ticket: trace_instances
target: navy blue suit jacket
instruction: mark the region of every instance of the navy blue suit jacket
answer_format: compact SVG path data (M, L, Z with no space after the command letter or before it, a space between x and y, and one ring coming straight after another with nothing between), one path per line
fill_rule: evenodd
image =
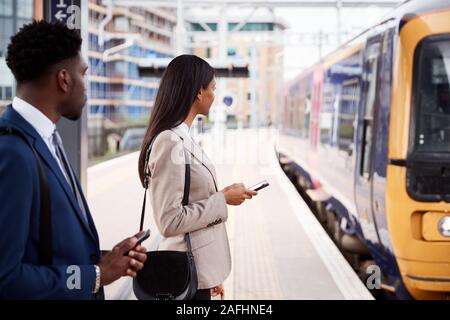
M13 127L23 132L39 154L48 182L51 198L53 247L53 265L40 265L38 255L40 204L40 194L38 168L32 151L22 138L13 134L0 136L0 299L103 299L103 292L94 296L92 292L95 281L95 266L100 257L99 238L92 218L88 209L88 224L84 219L72 190L47 146L35 129L9 105L0 118L0 126ZM84 196L85 208L88 208Z

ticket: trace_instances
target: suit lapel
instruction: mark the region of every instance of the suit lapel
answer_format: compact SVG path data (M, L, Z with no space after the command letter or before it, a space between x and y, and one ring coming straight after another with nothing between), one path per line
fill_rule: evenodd
M97 230L88 206L88 204L85 197L78 179L76 176L74 176L75 180L75 182L80 191L80 193L81 199L86 210L86 214L91 233L97 242L98 244L99 242L99 238ZM72 166L71 169L74 173Z
M86 222L76 199L73 191L60 169L59 166L54 158L43 141L41 137L40 137L35 140L35 147L38 152L47 164L48 168L53 172L64 191L76 213L78 218L83 225L91 236L95 239L95 237L91 229ZM87 211L85 215L88 215Z
M47 146L35 129L19 114L9 106L6 112L4 118L13 123L17 126L29 136L31 141L39 155L46 165L55 176L58 182L64 191L81 223L89 234L96 240L96 239L90 228L86 223L80 208L75 197L75 195L60 169L56 161L50 152Z
M213 179L216 189L218 188L216 182L217 180L215 171L214 166L207 156L204 152L202 148L192 141L191 137L188 137L184 131L178 127L174 127L176 128L170 129L175 133L182 139L184 148L204 166L210 173Z

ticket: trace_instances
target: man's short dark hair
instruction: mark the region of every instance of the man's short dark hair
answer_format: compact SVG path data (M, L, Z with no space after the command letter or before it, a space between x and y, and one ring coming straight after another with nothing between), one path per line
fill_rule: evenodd
M76 30L72 30L62 23L51 23L44 21L35 21L31 23L23 26L18 33L11 37L11 41L8 47L6 61L8 66L14 75L17 82L22 83L31 82L39 79L45 74L50 71L51 67L64 60L76 57L80 52L82 40L80 36Z

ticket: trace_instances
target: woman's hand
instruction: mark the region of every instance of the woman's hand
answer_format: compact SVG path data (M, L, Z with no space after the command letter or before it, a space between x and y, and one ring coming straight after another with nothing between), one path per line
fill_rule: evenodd
M214 297L220 294L221 298L221 300L224 300L225 298L225 293L223 284L221 284L211 289L211 296Z
M223 192L225 197L226 203L230 205L239 205L243 203L246 199L251 199L253 195L257 195L257 192L250 190L245 188L244 184L240 183L236 183L236 184L231 185L223 189L221 192Z

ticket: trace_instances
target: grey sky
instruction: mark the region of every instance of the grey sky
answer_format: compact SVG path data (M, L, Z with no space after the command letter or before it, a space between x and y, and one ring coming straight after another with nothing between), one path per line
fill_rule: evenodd
M336 34L337 26L337 17L336 10L332 8L320 8L315 9L309 8L278 8L275 12L276 16L280 18L288 24L289 28L286 32L287 34L306 33L317 33L321 30L325 33L332 33ZM286 80L291 79L301 72L301 70L310 66L319 60L319 50L317 45L303 45L297 42L293 35L293 41L289 41L285 48L284 58L285 62L284 76ZM357 34L375 23L385 14L392 9L369 7L367 8L348 8L342 9L342 31L351 34ZM336 43L335 38L330 40L330 45L324 45L322 52L324 55L332 51L336 48Z

